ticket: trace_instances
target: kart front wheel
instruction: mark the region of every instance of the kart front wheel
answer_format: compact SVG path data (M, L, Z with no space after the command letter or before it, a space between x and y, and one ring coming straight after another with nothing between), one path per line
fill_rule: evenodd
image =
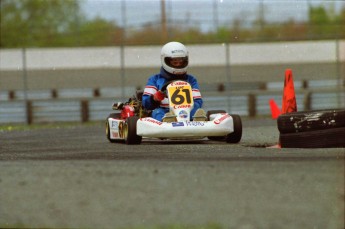
M132 144L140 144L142 140L142 136L138 136L136 133L137 126L137 122L139 118L137 116L127 117L124 127L124 135L125 143L129 145Z
M234 130L235 131L227 135L225 139L227 143L236 143L240 142L242 135L242 124L241 119L239 115L231 115L233 119Z

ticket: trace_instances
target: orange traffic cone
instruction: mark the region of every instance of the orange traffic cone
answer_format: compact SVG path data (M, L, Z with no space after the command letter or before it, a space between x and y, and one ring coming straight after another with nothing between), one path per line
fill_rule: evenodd
M275 99L270 99L269 102L270 107L271 111L272 119L277 119L278 117L281 113L281 112L278 106L274 100Z
M293 78L292 71L291 69L287 69L285 72L285 76L284 87L282 103L282 111L283 115L284 113L297 112L297 106L294 88Z
M281 113L284 114L284 113L297 112L297 106L293 80L292 71L291 69L286 69L285 73L285 77L283 93L282 105L282 109ZM279 140L277 145L271 146L266 148L281 148L280 140ZM272 117L274 113L273 110L271 105ZM271 100L270 103L271 104Z

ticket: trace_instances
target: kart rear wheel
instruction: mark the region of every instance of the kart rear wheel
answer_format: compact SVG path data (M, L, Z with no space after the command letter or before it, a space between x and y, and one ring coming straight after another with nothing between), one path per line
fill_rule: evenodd
M142 140L142 136L138 136L136 133L137 125L137 120L139 119L137 116L127 117L124 127L124 135L125 143L129 145L132 144L140 144Z
M230 133L231 134L226 135L225 139L227 143L236 143L240 142L242 135L242 124L241 119L239 115L231 115L231 116L233 119L234 128L234 132Z
M107 117L106 122L105 130L106 132L106 136L109 141L109 142L114 143L118 141L114 139L112 139L110 137L110 128L108 119L110 118L119 119L120 119L120 113L112 113Z
M210 121L210 115L215 114L222 113L226 113L226 111L224 110L209 110L211 111L207 111L206 116L208 121ZM209 136L208 139L210 140L217 141L221 141L225 139L225 136Z

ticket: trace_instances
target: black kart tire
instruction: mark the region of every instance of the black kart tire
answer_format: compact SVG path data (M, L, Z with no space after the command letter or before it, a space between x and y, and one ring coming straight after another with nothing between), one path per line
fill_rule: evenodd
M136 133L137 122L139 118L137 116L133 116L128 118L127 117L124 127L124 133L125 143L129 145L134 144L140 144L142 140L142 136L138 136Z
M120 140L111 139L110 136L110 128L108 120L110 118L119 119L121 118L120 113L113 113L109 114L109 115L106 120L106 127L105 125L106 131L106 136L109 142L114 143L119 141Z
M234 127L234 132L231 133L226 136L225 139L227 143L236 143L240 142L240 141L242 137L242 123L241 119L239 115L231 115L233 119Z
M319 130L329 129L334 128L345 127L345 110L335 109L330 110L319 110L311 111L295 112L283 114L278 117L277 121L278 129L280 133L293 133L310 131Z
M332 148L345 147L345 127L338 127L340 128L335 128L320 130L311 131L295 133L280 133L280 144L282 148Z
M226 113L226 111L224 110L209 110L211 111L207 111L206 116L208 121L210 121L210 115L215 114L222 113ZM210 140L217 141L221 141L225 139L225 136L209 136L208 139Z

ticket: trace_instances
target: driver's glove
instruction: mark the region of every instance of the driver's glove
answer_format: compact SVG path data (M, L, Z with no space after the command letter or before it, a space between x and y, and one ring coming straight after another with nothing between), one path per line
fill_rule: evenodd
M153 99L158 102L162 101L165 97L165 95L162 91L158 91L153 95Z

